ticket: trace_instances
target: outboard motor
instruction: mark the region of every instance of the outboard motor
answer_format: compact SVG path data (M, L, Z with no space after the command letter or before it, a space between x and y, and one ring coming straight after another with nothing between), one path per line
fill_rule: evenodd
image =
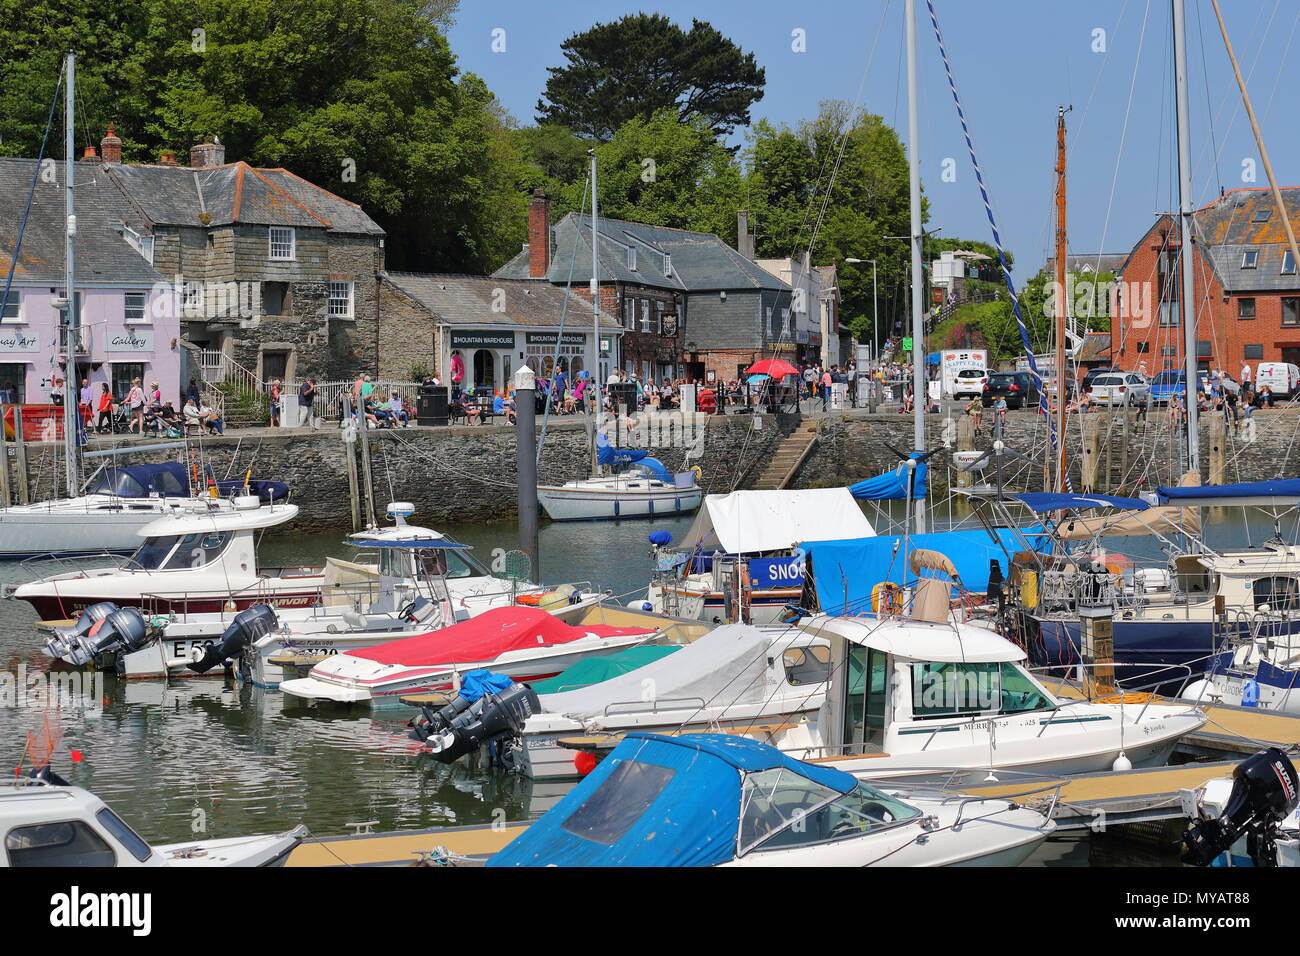
M97 656L106 652L124 653L140 649L154 639L159 631L148 623L140 610L134 607L118 608L107 601L86 609L82 618L90 617L93 610L96 618L87 624L81 619L74 628L64 628L47 642L46 653L70 664L80 666L94 661ZM111 609L104 614L103 608Z
M1277 866L1276 839L1280 823L1295 809L1300 798L1300 780L1292 763L1279 748L1270 747L1249 757L1235 768L1233 787L1219 817L1200 821L1184 833L1182 862L1197 866L1208 866L1242 837L1246 837L1249 856L1256 866Z
M423 705L422 716L411 722L410 738L427 743L436 760L443 763L449 763L486 745L494 752L497 744L519 736L528 717L541 710L538 695L529 687L515 683L501 675L488 674L489 681L472 683L468 680L459 695L445 706L436 709L431 705ZM501 689L490 693L492 684ZM470 672L467 678L479 672Z
M114 611L118 609L116 604L109 602L99 602L83 609L73 624L54 628L43 649L44 654L56 659L64 659L66 655L79 639L87 636L92 628Z
M241 612L236 615L217 643L200 647L193 647L190 652L191 662L186 666L194 672L203 673L227 660L239 656L246 647L278 628L278 620L272 608L267 605L256 605Z

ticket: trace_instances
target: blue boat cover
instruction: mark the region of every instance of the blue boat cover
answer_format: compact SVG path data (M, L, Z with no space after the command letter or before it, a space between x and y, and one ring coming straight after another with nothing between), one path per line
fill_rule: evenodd
M1157 493L1162 501L1177 503L1180 499L1199 498L1287 497L1300 495L1300 479L1280 479L1274 480L1211 486L1165 487L1157 487Z
M736 855L744 774L782 767L837 792L848 793L858 785L854 777L842 771L803 763L755 740L720 734L690 734L677 737L632 733L559 803L488 861L487 866L708 866L730 861Z
M608 444L608 440L601 434L598 441L597 456L598 464L606 466L625 466L642 460L648 455L648 451L643 449L616 448Z
M910 570L910 551L917 549L930 549L946 555L953 563L967 591L982 592L987 591L991 560L997 560L1005 578L1008 571L1006 555L1022 549L1024 543L1009 529L997 529L997 543L983 530L940 532L908 536L905 554L902 536L883 536L835 541L810 542L800 545L812 566L814 584L821 611L832 615L862 613L871 611L872 591L878 583L889 582L905 587L913 586L917 578ZM1020 532L1034 550L1046 550L1049 541L1035 528Z
M178 462L169 462L105 468L98 476L94 485L88 489L88 493L110 494L125 497L147 497L151 494L185 497L190 494L190 484L185 466Z
M1085 510L1103 508L1112 508L1139 511L1148 509L1151 505L1139 498L1093 494L1089 495L1066 493L1041 492L1014 494L1009 496L1019 500L1033 511L1039 513L1061 510Z
M899 500L907 498L909 477L905 465L901 462L895 469L872 478L866 479L848 487L854 498L866 500ZM926 485L928 466L925 462L919 462L915 469L915 477L914 498L921 499L926 497ZM910 458L917 459L922 453L912 451Z
M514 684L512 678L502 674L498 674L486 669L477 669L466 672L463 676L459 696L465 698L472 703L485 696L505 690Z

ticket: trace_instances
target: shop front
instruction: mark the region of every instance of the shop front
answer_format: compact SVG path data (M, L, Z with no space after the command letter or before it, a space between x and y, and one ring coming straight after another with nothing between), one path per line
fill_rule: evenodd
M484 392L491 394L507 387L516 367L516 332L508 330L485 330L463 331L452 330L449 337L451 353L443 367L450 369L457 368L455 357L459 357L464 370L464 380L459 384L467 389L472 386L475 393Z

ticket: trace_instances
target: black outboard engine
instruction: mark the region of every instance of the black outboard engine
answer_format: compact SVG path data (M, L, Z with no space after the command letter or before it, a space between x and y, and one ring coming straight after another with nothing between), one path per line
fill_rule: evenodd
M1216 818L1202 820L1184 833L1182 862L1197 866L1209 866L1215 858L1226 851L1244 835L1247 839L1247 850L1254 865L1262 867L1277 866L1276 838L1280 823L1295 809L1300 798L1300 780L1292 763L1279 748L1270 747L1249 757L1235 768L1233 787L1220 815Z
M256 605L237 614L217 643L194 648L190 650L191 662L186 666L194 672L203 673L227 660L239 656L245 648L278 628L278 620L270 605Z
M443 763L449 763L486 745L495 754L495 745L519 736L528 717L541 711L538 695L527 685L513 684L500 692L483 695L474 701L460 695L442 708L436 709L431 705L422 706L422 717L412 721L410 738L427 743L436 760Z
M54 636L47 641L45 652L53 657L78 666L93 662L98 655L108 652L124 653L140 649L156 637L158 630L149 624L140 610L134 607L120 608L109 602L101 602L86 609L73 627L57 629Z

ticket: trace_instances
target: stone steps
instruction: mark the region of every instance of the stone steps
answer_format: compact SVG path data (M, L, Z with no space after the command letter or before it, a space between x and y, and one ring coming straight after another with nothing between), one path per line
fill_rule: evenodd
M802 426L781 441L773 455L756 480L753 486L754 490L777 490L785 488L809 453L818 436L817 425L809 424Z

